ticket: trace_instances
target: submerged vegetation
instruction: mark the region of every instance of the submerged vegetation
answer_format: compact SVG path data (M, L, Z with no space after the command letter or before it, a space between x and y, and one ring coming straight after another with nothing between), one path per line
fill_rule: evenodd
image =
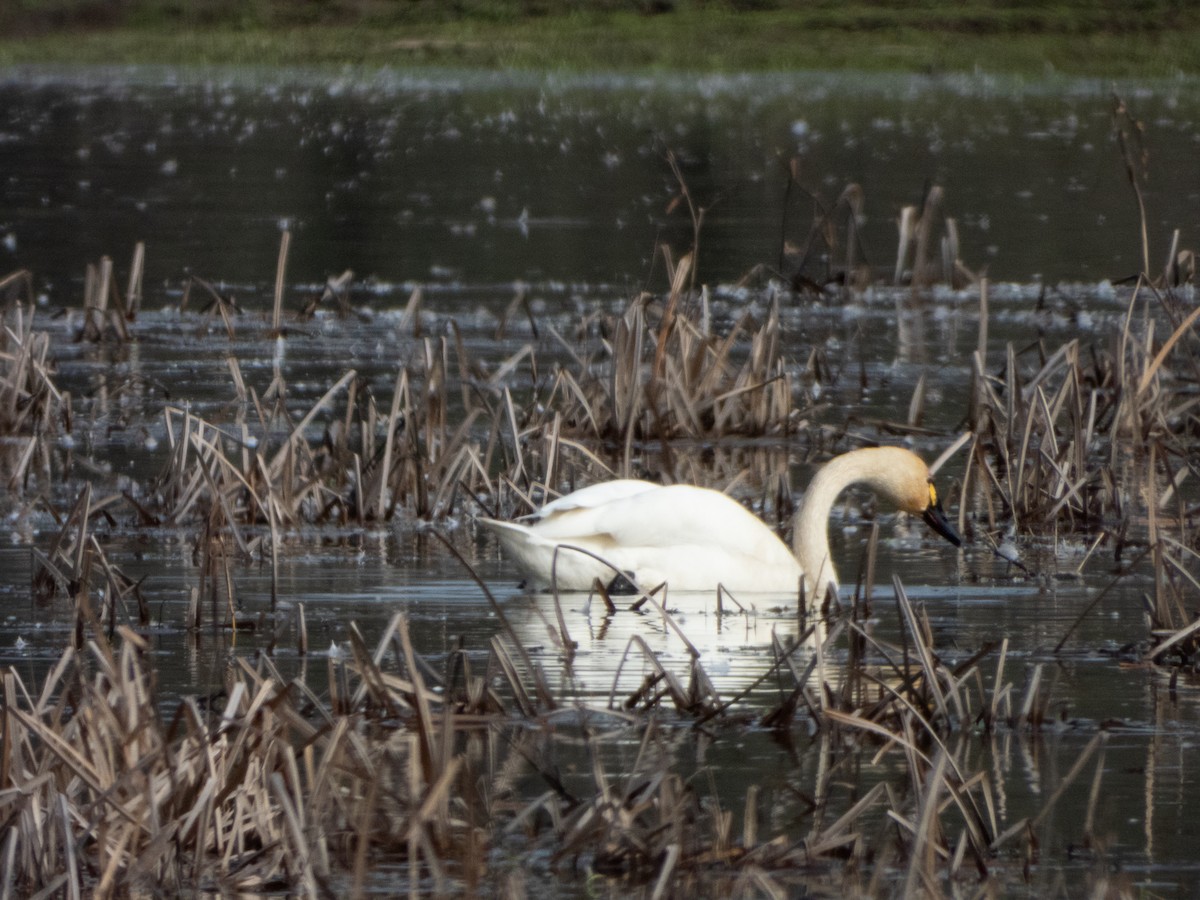
M665 897L717 884L732 895L784 896L800 888L857 893L997 893L1022 882L1066 889L1039 871L1046 824L1068 790L1086 794L1088 814L1067 837L1083 860L1089 893L1133 896L1130 878L1108 867L1096 801L1104 789L1107 731L1100 727L1035 815L1006 819L983 747L1000 738L1018 744L1054 724L1053 688L1041 665L1017 666L1007 640L949 653L897 578L887 599L871 596L876 530L867 544L862 586L842 609L814 610L800 597L784 610L797 636L773 635L756 682L775 691L766 709L720 693L694 646L683 670L633 638L625 655L641 676L631 686L615 673L607 705L576 696L569 676L575 648L557 596L547 626L561 678L533 653L479 578L497 625L491 643L430 658L398 615L373 645L352 625L348 652L310 655L302 608L272 607L266 624L294 629L299 672L285 675L273 654L233 659L217 694L170 699L159 694L143 631L153 619L142 584L125 575L105 551L105 525L183 536L196 563L191 604L157 613L190 630L242 628L238 568L251 561L272 569L302 527L364 528L403 520L436 531L469 569L472 513L518 516L547 496L600 478L631 474L712 483L754 505L783 529L792 503L786 466L716 468L705 457L717 443L756 442L812 459L901 434L960 456L947 500L978 545L1018 543L1021 566L1060 539L1082 542L1120 578L1149 574L1148 627L1121 650L1133 662L1193 671L1200 645L1190 592L1199 587L1195 380L1200 374L1193 254L1174 239L1167 263L1126 288L1124 326L1112 333L988 352L989 286L960 257L941 187L899 217L895 265L883 286L855 251L860 185L784 224L778 261L746 275L752 310L720 305L694 280L704 221L679 177L676 207L693 225L691 246L659 249L667 286L579 318L568 335L534 316L520 291L496 327L501 359L474 353L456 322L428 333L418 289L400 319L407 339L386 394L348 368L300 410L276 354L259 384L230 349L226 405L206 418L181 397L127 393L162 415L164 444L149 448L161 471L143 483L107 472L75 447L92 407L57 386L52 335L37 326L31 274L17 271L0 281L0 467L10 508L46 507L56 522L34 552L33 601L66 603L75 622L68 648L41 684L6 670L0 704L0 895L46 890L107 895L174 885L221 892L278 891L313 896L377 890L472 891L521 897L532 878L589 878L589 890ZM925 386L918 381L905 414L872 426L823 398L834 364L820 347L790 359L781 340L781 311L802 304L852 305L879 290L901 311L924 304L935 288L977 303L978 352L960 368L971 385L957 431L924 426ZM231 339L248 329L278 348L303 321L355 315L346 272L294 313L285 309L288 234L276 265L275 307L263 321L243 312L216 284L193 276L181 303L188 324ZM91 266L81 309L66 311L59 339L112 348L141 339L144 252L137 248L122 291L111 260ZM753 783L736 809L723 806L695 750L752 728L794 749L796 784L773 795ZM870 605L894 604L900 639L887 642L868 627ZM662 595L635 598L684 638ZM862 766L885 761L887 777L863 779ZM609 617L634 614L604 595Z

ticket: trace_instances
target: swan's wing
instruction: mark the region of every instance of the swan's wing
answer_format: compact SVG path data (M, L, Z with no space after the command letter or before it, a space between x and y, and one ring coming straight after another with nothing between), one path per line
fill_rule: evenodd
M768 564L793 560L791 552L765 523L735 500L717 491L685 485L665 486L650 485L602 504L565 509L536 523L531 529L540 536L559 541L585 541L603 536L605 544L617 547L663 550L681 547L718 547L731 554L759 559Z
M543 520L565 511L586 508L595 508L645 492L660 489L662 485L640 480L621 479L598 483L575 491L559 498L543 506L533 513L528 518L538 520Z

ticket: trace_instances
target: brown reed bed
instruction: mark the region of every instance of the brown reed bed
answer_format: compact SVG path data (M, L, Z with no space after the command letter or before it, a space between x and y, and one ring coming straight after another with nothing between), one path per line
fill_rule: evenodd
M605 338L599 355L577 360L576 369L560 368L540 405L546 412L524 423L528 430L540 431L550 427L573 439L600 442L619 451L618 469L629 469L634 448L653 440L665 446L676 440L718 439L728 437L787 437L806 425L789 370L780 348L778 310L773 307L762 324L744 315L725 336L712 333L704 294L685 292L682 285L690 262L686 256L674 273L672 290L661 307L647 294L634 300L624 315L604 325ZM740 344L748 345L742 360L734 355Z
M972 759L972 729L1034 734L1048 715L1039 669L1021 690L1004 680L1006 654L986 648L951 669L940 662L927 625L897 584L896 601L907 639L897 648L875 642L850 619L806 624L797 643L777 644L760 680L779 683L781 700L758 720L780 736L816 729L828 767L806 792L816 800L811 813L782 825L762 816L770 786L747 789L741 809L727 809L671 764L662 735L663 723L710 732L742 727L741 697L721 697L697 657L684 679L635 639L625 655L647 675L599 713L557 693L511 629L493 639L484 660L460 652L434 691L402 618L395 621L372 652L356 634L348 660L329 659L325 690L278 673L269 658L235 664L220 709L186 698L174 708L155 694L142 639L117 619L137 595L108 562L86 526L96 515L85 491L44 560L45 584L72 597L77 623L73 645L43 685L25 684L14 669L5 678L3 781L8 829L1 841L7 890L22 893L37 884L107 896L169 883L223 891L283 890L308 895L371 889L383 872L398 872L413 889L468 890L499 881L515 896L530 877L520 866L498 867L487 849L519 846L550 863L539 877L574 878L586 870L660 896L719 880L733 889L783 894L801 884L938 892L966 884L998 886L1018 877L1013 858L1031 855L1039 817L1000 828L989 772ZM297 422L280 406L246 388L244 409L255 413L256 442L178 410L167 412L169 465L157 498L171 525L199 521L200 595L211 585L212 621L237 626L232 556L276 555L280 531L342 496L320 480L338 441L309 442L309 424L355 381L348 374ZM614 768L596 724L580 729L572 750L587 760L586 777L563 780L548 729L564 715L619 720L643 748L632 763ZM402 371L387 421L426 423L416 445L432 455L449 432L447 407L416 402ZM900 776L850 800L841 794L848 758L898 761ZM453 343L424 340L426 372L446 373ZM553 481L518 440L507 450L527 474ZM359 430L372 405L347 402L338 418Z
M404 319L415 330L408 357L396 370L390 398L375 391L350 369L300 413L278 364L265 385L248 384L237 357L228 357L232 417L216 424L173 404L163 411L167 456L160 478L140 491L122 491L139 524L195 530L203 596L214 610L235 608L230 565L238 559L274 560L281 541L302 524L368 525L403 517L435 522L482 505L494 514L517 515L556 491L595 479L635 473L651 451L663 477L705 481L705 473L687 462L696 443L784 439L816 458L847 442L847 427L822 427L830 413L796 383L796 363L784 357L778 294L761 322L745 314L717 332L706 290L691 288L692 256L685 254L672 269L666 296L639 295L622 314L585 319L577 335L561 336L549 325L542 337L567 355L545 364L539 342L526 343L493 368L473 356L456 327L443 337L417 336L421 298L415 293ZM956 490L961 528L1000 543L1006 534L1080 536L1120 558L1143 543L1142 526L1152 523L1142 498L1174 503L1174 521L1188 521L1188 443L1195 421L1186 385L1200 369L1189 332L1194 319L1172 290L1142 286L1132 293L1122 333L1105 344L1009 347L1000 369L988 372L982 351L974 360L968 462ZM72 411L52 382L48 337L33 330L29 279L17 272L6 281L19 327L5 336L20 352L5 355L11 487L37 469L47 481L52 463L50 436L70 428ZM87 284L84 322L128 322L137 312L143 254L135 252L126 299L120 299L111 265L101 265ZM733 471L719 485L741 481L754 489L784 530L791 506L786 476L777 470L745 476ZM1155 603L1153 630L1159 633L1187 626L1180 599ZM271 332L286 341L282 303L288 239L280 247ZM345 275L329 283L325 298L347 307ZM1184 568L1176 550L1163 544L1157 557L1174 573ZM986 349L987 281L980 285L980 347ZM212 300L231 331L233 304ZM918 383L907 428L921 419ZM1154 334L1164 320L1173 330L1161 345ZM1189 531L1174 538L1183 547L1195 546ZM1156 484L1141 483L1149 460ZM219 299L211 283L191 281ZM116 323L102 333L119 338Z
M240 627L235 562L260 558L274 566L290 533L309 523L366 526L404 517L439 523L479 506L507 516L586 479L634 473L654 449L664 478L690 475L683 449L700 442L785 438L818 456L855 437L795 384L796 364L784 356L779 305L719 329L694 274L704 213L688 199L695 243L683 256L666 255L669 285L665 296L638 295L619 316L595 316L568 337L532 322L534 339L494 366L473 357L456 325L438 336L421 334L419 291L405 314L413 335L386 397L349 370L299 413L278 363L265 386L248 383L238 359L229 356L230 416L203 418L181 403L165 407L162 475L144 491L81 487L37 563L33 593L45 603L66 596L75 616L70 647L40 685L4 672L0 754L0 896L41 890L108 895L177 886L216 891L371 892L385 873L400 873L410 891L471 892L487 885L519 897L532 877L604 876L610 888L666 896L718 883L730 891L781 896L797 888L919 894L1002 892L1036 867L1040 829L1067 790L1090 788L1090 811L1104 782L1104 732L1098 732L1039 810L1010 823L997 813L999 786L979 749L997 734L1028 741L1050 720L1051 687L1037 664L1017 683L1006 640L946 664L922 611L893 583L899 642L876 639L855 610L821 619L801 604L796 640L774 639L758 680L738 696L722 696L694 647L684 673L633 638L605 705L564 692L491 601L501 628L486 648L450 652L441 668L421 658L404 617L395 618L372 649L353 627L348 657L306 658L298 675L284 676L270 655L233 663L221 698L169 700L158 695L140 629L149 620L141 588L112 565L91 525L123 503L140 525L181 530L193 536L198 585L186 624ZM1122 331L1106 343L1008 348L1000 368L986 365L987 285L981 282L980 351L974 362L967 459L956 493L966 532L1083 538L1112 555L1124 573L1146 557L1154 573L1144 659L1190 665L1200 636L1189 608L1197 546L1190 441L1195 436L1196 322L1171 285L1188 276L1188 257L1173 248L1169 280L1133 291ZM72 399L55 388L49 338L33 330L29 276L7 278L0 425L10 491L54 479L49 440L71 431ZM711 742L750 723L790 744L811 733L821 764L815 780L791 786L805 801L782 816L765 814L777 785L751 783L737 808L726 808L717 789L677 765L678 734ZM895 279L918 292L936 280L969 281L939 189L901 220ZM123 298L105 262L87 279L81 340L128 342L141 299L140 252ZM843 262L821 277L853 286L863 277L854 229L862 191L848 190L830 213L820 212L806 245ZM752 484L782 529L792 498L778 461L766 471L730 471L722 484ZM269 335L288 339L283 300L289 236L283 237ZM235 334L236 300L193 278L228 335ZM349 313L348 276L338 277L301 316L329 302ZM569 668L573 645L560 608L553 623L557 659ZM748 714L746 692L772 683L778 702ZM685 639L668 608L651 596L639 598ZM618 728L633 760L616 758L607 739ZM893 774L867 787L860 771L883 766ZM1091 811L1078 839L1098 847ZM1100 851L1092 887L1109 887ZM618 686L622 671L640 672L635 686ZM920 424L916 392L907 425ZM562 352L549 364L543 339ZM631 614L607 597L611 615Z
M672 271L672 291L661 303L650 295L637 296L623 315L583 324L580 336L596 348L583 356L551 328L551 340L568 351L568 365L541 363L537 346L527 343L490 373L472 357L456 327L448 337L417 337L420 297L415 294L405 318L415 329L410 355L397 370L390 399L369 389L353 370L345 372L301 417L290 412L288 383L278 365L265 389L247 384L237 358L228 358L235 417L219 426L174 405L163 410L169 453L162 475L137 504L141 520L178 528L202 521L209 533L223 532L241 555L256 555L265 538L242 532L270 525L274 534L303 522L386 523L399 513L431 521L452 515L468 498L491 498L504 509L511 489L525 496L615 471L630 471L646 446L653 443L669 460L672 443L729 438L786 438L807 428L807 398L793 384L781 350L777 307L760 324L746 315L725 335L713 331L706 292L688 290L689 256ZM231 308L208 282L192 278L209 296L232 334ZM331 282L330 296L346 289ZM271 321L283 321L277 305Z
M1097 759L1091 791L1100 790L1104 742L1099 734L1036 816L1001 827L991 773L974 758L977 741L997 730L1036 734L1046 706L1036 669L1022 694L1007 679L1005 649L984 648L952 669L941 663L922 616L897 581L894 598L906 627L902 648L872 642L849 618L807 627L796 645L777 645L763 677L779 679L781 702L761 723L786 737L808 720L820 766L803 814L763 816L779 785L752 784L740 809L725 809L718 793L681 767L675 747L692 730L707 743L744 727L738 697L717 702L701 662L693 659L687 688L636 639L629 649L648 663L646 685L601 707L553 693L513 631L503 633L486 654L456 651L439 667L419 657L406 618L396 616L372 649L353 626L348 654L311 662L289 678L268 657L234 662L220 698L167 701L157 694L143 638L122 625L111 642L89 617L84 644L66 651L41 684L27 684L13 668L3 674L3 751L0 755L0 891L7 895L48 887L67 895L112 895L171 886L225 892L281 891L308 896L398 889L438 893L481 890L485 884L517 896L533 877L573 880L585 872L662 897L705 883L782 894L803 886L834 890L852 883L890 892L998 891L1017 878L1040 823ZM848 798L842 785L853 766L895 759L894 776ZM637 753L617 765L608 744L616 734ZM325 688L313 688L312 675L323 666ZM575 759L568 777L557 760Z
M968 460L959 488L959 523L996 544L1012 533L1036 540L1083 540L1090 548L1084 563L1096 553L1113 560L1117 578L1148 558L1154 573L1154 590L1147 594L1148 660L1173 659L1190 666L1196 651L1194 618L1187 595L1200 586L1195 559L1200 546L1195 524L1197 463L1192 448L1200 428L1194 386L1200 376L1200 345L1192 330L1198 316L1175 290L1140 281L1131 294L1121 330L1088 345L1075 338L1050 351L1040 343L1019 350L1009 344L1001 369L986 373L982 353L976 353ZM986 282L981 300L986 318ZM1167 336L1158 338L1165 322Z
M1193 334L1198 312L1190 308L1179 288L1195 281L1195 253L1180 246L1180 232L1174 231L1161 273L1153 269L1147 213L1141 188L1150 167L1144 127L1120 97L1113 96L1113 129L1138 210L1141 268L1120 330L1099 341L1070 340L1053 349L1040 341L1018 349L1009 343L1002 364L987 371L988 284L980 281L979 339L972 369L972 387L966 422L973 436L960 489L960 525L977 528L994 544L1003 533L1088 539L1092 551L1108 548L1119 565L1131 555L1152 555L1156 588L1147 608L1152 632L1160 636L1190 627L1179 586L1199 583L1188 567L1197 542L1192 522L1198 499L1191 489L1196 473L1192 446L1197 430L1195 384L1200 377L1200 345ZM1188 643L1180 637L1169 646Z

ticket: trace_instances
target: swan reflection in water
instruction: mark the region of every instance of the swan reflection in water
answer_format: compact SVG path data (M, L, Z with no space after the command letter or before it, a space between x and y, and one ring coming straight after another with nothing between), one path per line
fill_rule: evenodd
M788 661L780 661L776 678L772 670L779 657L787 655L794 670L806 667L818 634L826 633L810 615L803 624L795 597L756 598L753 607L724 594L719 606L716 592L669 592L651 598L618 597L615 610L609 611L600 595L536 593L516 594L504 604L505 617L533 663L540 668L555 695L603 705L641 705L648 702L647 679L655 683L650 690L663 695L668 706L673 701L671 678L681 694L703 698L704 703L727 701L751 687L754 693L775 696L782 681L789 691L795 680L788 674ZM693 685L698 677L708 683Z

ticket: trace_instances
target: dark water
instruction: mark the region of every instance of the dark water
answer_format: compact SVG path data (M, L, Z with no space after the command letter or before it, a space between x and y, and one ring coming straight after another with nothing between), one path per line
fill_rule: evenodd
M106 253L124 261L137 239L150 244L149 284L158 289L190 272L242 285L271 281L281 222L297 232L291 279L304 284L347 269L380 282L510 283L518 280L632 288L646 282L657 237L681 246L691 230L685 214L666 210L677 185L663 156L675 152L696 203L706 208L700 276L707 282L729 281L779 257L787 159L800 158L800 186L829 206L852 181L865 190L863 248L868 262L888 271L894 263L896 218L902 206L919 202L930 183L945 187L947 213L958 218L964 261L1001 281L1092 282L1135 274L1141 256L1136 205L1113 134L1109 82L1030 83L985 77L702 77L655 80L386 73L363 80L279 75L186 77L166 70L60 73L0 72L0 229L12 236L0 262L31 268L66 303L84 262ZM1200 186L1200 97L1190 81L1116 85L1144 126L1148 177L1143 185L1156 267L1174 228L1194 247ZM813 205L795 199L788 238L805 238Z
M1111 132L1108 86L1087 83L1023 84L984 79L682 79L672 82L501 79L464 74L328 82L309 75L187 78L170 73L8 73L0 84L1 273L28 266L44 299L36 326L53 334L58 384L77 398L71 490L51 500L64 506L83 479L118 487L149 484L165 464L163 408L173 404L220 422L233 401L227 356L236 355L249 385L264 391L278 361L301 412L351 366L387 396L398 368L422 351L400 313L415 285L426 291L422 328L437 336L454 320L473 356L493 366L530 340L546 360L565 358L553 341L516 319L502 340L493 333L519 282L527 283L538 323L562 330L592 310L619 311L642 284L663 288L652 253L656 239L686 248L691 227L667 205L676 186L662 155L672 149L698 202L711 205L702 234L701 272L722 323L767 304L763 292L731 286L746 270L778 259L784 183L780 159L802 155L801 182L830 201L852 180L866 190L865 247L873 264L891 269L898 209L938 182L960 226L963 260L994 278L990 337L993 360L1006 346L1102 336L1119 328L1129 296L1106 281L1136 270L1139 256L1135 207ZM944 660L962 661L987 641L1009 640L1005 675L1017 694L1038 665L1055 721L1036 734L966 735L975 761L992 775L1002 826L1039 810L1102 725L1108 728L1096 829L1105 846L1101 864L1076 852L1094 764L1074 782L1040 831L1042 858L1031 887L1048 890L1108 865L1150 893L1193 897L1199 888L1200 683L1129 663L1119 649L1145 633L1141 595L1150 582L1135 576L1103 596L1059 654L1053 648L1110 580L1110 560L1085 558L1082 539L1040 548L1036 577L1020 576L977 546L958 553L889 518L883 523L872 629L898 640L891 574L927 609ZM167 694L217 691L230 658L271 649L287 672L306 668L319 683L327 654L344 647L353 621L371 644L397 610L409 614L417 649L437 665L459 641L482 659L500 624L481 592L423 523L404 520L376 530L318 529L289 534L279 574L280 615L270 617L270 569L241 564L235 572L246 630L187 635L182 615L197 580L192 534L141 531L122 515L102 536L111 560L144 583L156 623L149 635ZM831 422L876 435L870 419L903 420L917 379L927 379L927 427L950 436L965 410L967 362L977 336L976 294L940 289L929 303L909 308L905 292L873 291L851 305L789 301L781 312L785 355L799 366L817 348L839 364L818 386ZM595 709L630 692L645 671L635 658L616 674L635 634L685 679L688 650L659 616L625 611L611 617L566 597L562 615L580 651L569 667L552 636L553 601L520 594L512 571L462 510L438 524L467 555L556 689ZM1200 89L1190 81L1120 88L1147 125L1151 178L1145 186L1152 240L1161 248L1174 227L1194 246L1200 197ZM31 546L44 547L54 529L42 506L6 493L0 535L0 659L32 683L57 657L70 629L70 609L30 605ZM294 232L287 305L294 309L330 275L352 267L362 320L323 316L294 328L278 347L256 315L242 318L235 338L196 312L177 313L186 272L229 283L252 310L268 306L281 225ZM734 808L750 782L779 798L773 814L785 821L829 748L803 733L787 751L759 728L719 730L703 754L684 736L673 750L688 767L710 767ZM797 634L795 610L766 605L743 616L718 616L707 599L677 597L669 605L720 693L732 697L760 675L773 637ZM72 343L79 316L50 317L79 303L84 264L111 253L121 272L134 241L147 241L146 310L124 348ZM867 530L852 510L833 527L834 552L846 586L856 580ZM770 447L798 490L813 471L798 447ZM761 712L778 700L778 688L767 682L734 707L737 714ZM313 654L295 652L295 614L303 606ZM935 436L916 443L931 458L949 439ZM867 780L887 776L887 762L865 766ZM721 447L702 464L720 466ZM995 656L983 666L990 687Z

